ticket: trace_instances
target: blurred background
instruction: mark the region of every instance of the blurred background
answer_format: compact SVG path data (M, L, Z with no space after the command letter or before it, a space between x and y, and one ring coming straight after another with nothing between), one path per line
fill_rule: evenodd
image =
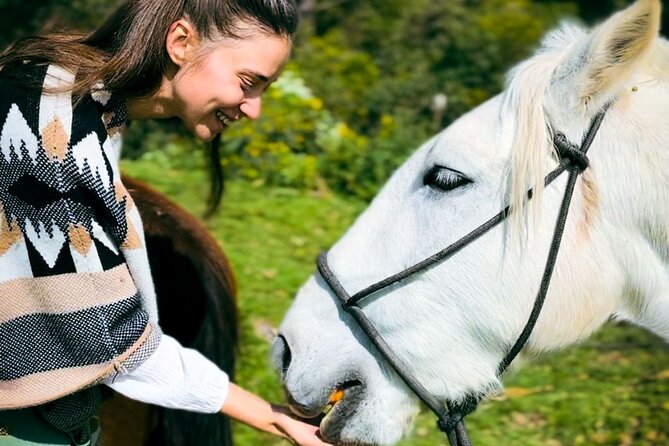
M281 390L268 362L269 341L299 286L314 270L314 258L342 234L390 175L423 140L502 89L507 70L531 54L544 34L565 19L592 25L631 1L615 0L301 0L302 23L292 59L278 82L266 92L262 118L255 122L235 124L224 136L222 161L228 180L222 210L205 222L232 261L239 282L242 338L237 382L274 401L282 400ZM507 381L507 391L470 417L469 425L475 445L669 445L669 350L660 340L630 326L611 325L582 345L529 366ZM207 190L203 147L173 122L133 122L126 137L122 168L126 173L149 182L198 216L203 214ZM121 0L0 0L0 48L25 35L60 29L92 30ZM430 415L421 416L412 436L401 444L422 446L445 444ZM234 426L237 446L283 444L277 440L238 425ZM665 7L663 33L669 29L669 7Z

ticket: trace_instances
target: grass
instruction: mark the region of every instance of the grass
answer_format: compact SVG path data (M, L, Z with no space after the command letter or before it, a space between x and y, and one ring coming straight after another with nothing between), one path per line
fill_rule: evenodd
M669 350L666 344L638 328L622 325L609 325L585 343L527 366L517 374L505 380L507 391L500 397L484 404L467 419L473 443L477 446L508 445L537 446L604 445L665 446L669 444ZM326 193L318 194L282 188L271 189L242 182L230 182L221 211L206 223L230 259L238 278L242 333L237 382L271 401L282 401L282 392L268 359L269 344L267 330L279 324L297 289L314 272L316 255L331 245L367 205L363 202ZM206 190L202 175L195 171L186 172L144 162L123 163L124 172L145 180L197 215L202 215ZM433 415L424 412L418 419L411 437L401 442L401 446L433 446L448 443L436 429ZM238 424L234 427L236 446L287 444L272 437Z

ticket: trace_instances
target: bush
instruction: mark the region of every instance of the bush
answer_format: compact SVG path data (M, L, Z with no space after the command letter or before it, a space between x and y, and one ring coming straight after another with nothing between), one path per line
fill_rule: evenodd
M293 67L285 72L266 94L261 118L255 122L242 122L230 128L225 135L223 163L229 177L242 178L263 184L309 188L326 187L363 198L371 198L389 175L419 143L414 130L406 131L393 116L385 115L381 117L378 127L367 135L361 134L346 122L336 119L330 111L323 108L323 101L314 95Z

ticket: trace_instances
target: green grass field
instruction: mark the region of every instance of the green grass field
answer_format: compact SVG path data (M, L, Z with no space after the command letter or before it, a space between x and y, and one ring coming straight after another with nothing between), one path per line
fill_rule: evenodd
M527 366L514 376L506 379L507 392L495 400L483 404L467 421L475 446L511 445L532 446L602 445L669 446L669 347L660 340L636 328L611 324L581 345ZM271 189L242 182L230 182L221 211L205 224L219 241L234 267L238 281L242 334L237 383L274 402L282 401L281 389L268 361L268 328L278 326L298 287L314 272L316 255L331 245L365 207L365 203L327 193L318 194L288 189ZM200 173L167 169L145 162L124 162L123 168L126 173L145 180L197 215L203 214L206 183ZM426 413L420 416L411 437L403 441L400 445L429 446L448 444L436 428L434 418ZM278 445L286 443L238 424L234 426L236 446Z

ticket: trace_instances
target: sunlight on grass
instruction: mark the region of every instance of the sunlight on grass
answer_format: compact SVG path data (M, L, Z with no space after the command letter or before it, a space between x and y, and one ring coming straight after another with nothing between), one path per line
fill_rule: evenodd
M507 392L494 400L485 403L467 420L472 439L476 446L510 445L533 446L602 445L660 446L669 444L669 350L665 344L639 329L622 325L610 325L582 345L532 364L505 380ZM331 245L366 206L363 202L325 193L319 195L290 189L268 189L241 182L229 183L221 211L206 223L230 259L238 278L242 333L237 382L271 401L282 401L282 392L268 359L269 344L272 328L278 325L299 286L314 272L316 255ZM197 215L202 215L207 183L200 173L160 169L145 162L124 162L123 167L125 172L148 182ZM411 437L401 442L402 446L433 446L448 443L436 429L434 417L426 413L419 417ZM235 428L235 444L239 446L277 445L286 443L237 424Z

